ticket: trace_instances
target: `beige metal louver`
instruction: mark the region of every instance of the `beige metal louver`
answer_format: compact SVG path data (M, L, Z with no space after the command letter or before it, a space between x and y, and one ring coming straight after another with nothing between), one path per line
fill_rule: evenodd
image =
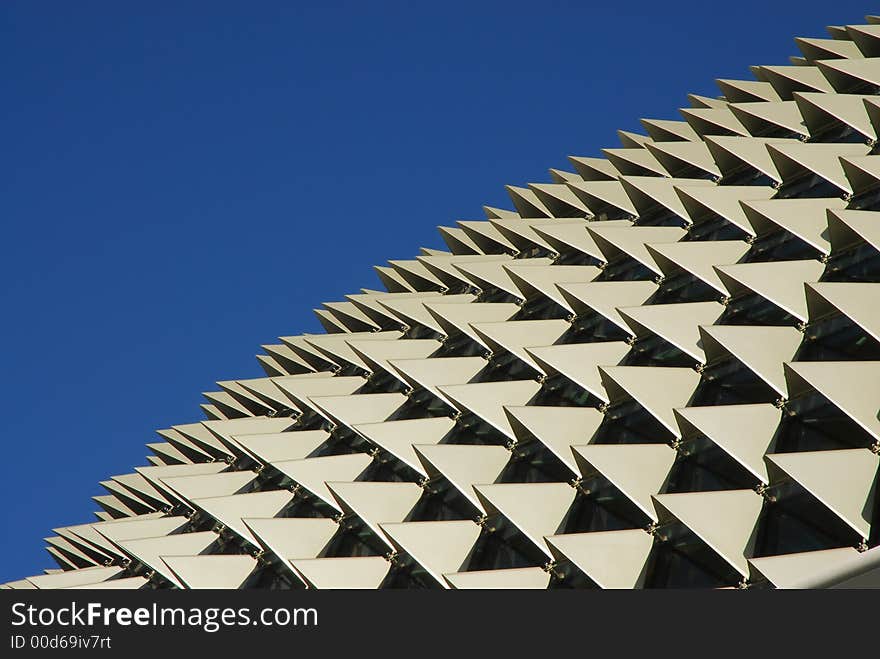
M208 420L161 429L146 465L104 481L97 521L55 529L45 543L60 569L1 585L5 588L627 588L712 587L782 588L880 585L880 169L876 141L880 127L880 24L829 27L833 39L798 38L795 65L753 67L754 80L718 80L719 98L692 95L680 121L643 119L647 136L620 131L621 146L570 159L573 171L551 170L552 181L506 186L513 209L485 208L486 220L463 220L438 229L449 251L425 248L412 258L376 267L386 291L364 289L315 310L327 333L283 337L258 357L267 377L220 381L203 407Z

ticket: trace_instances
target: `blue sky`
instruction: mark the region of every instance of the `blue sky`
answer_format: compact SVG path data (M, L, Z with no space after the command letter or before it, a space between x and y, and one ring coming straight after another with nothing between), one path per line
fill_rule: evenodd
M371 266L392 258L412 258L420 246L443 247L434 226L482 217L482 204L510 207L502 185L548 180L547 167L566 167L565 155L597 155L600 148L618 146L614 129L639 130L638 118L676 118L688 92L717 96L714 77L747 77L750 64L782 64L796 51L792 36L823 36L825 24L861 23L866 6L855 2L738 1L722 13L704 2L379 3L211 2L61 2L4 0L0 5L0 250L0 356L0 440L3 446L1 581L32 575L53 564L41 548L52 527L91 521L98 481L143 464L154 429L201 419L200 392L215 389L213 381L262 375L253 355L278 336L320 330L310 309L364 287L380 288Z

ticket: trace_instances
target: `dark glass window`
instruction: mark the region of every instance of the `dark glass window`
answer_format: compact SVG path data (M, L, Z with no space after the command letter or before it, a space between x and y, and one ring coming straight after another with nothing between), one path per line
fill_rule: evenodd
M506 483L562 482L569 480L573 477L571 472L560 459L545 446L537 440L533 440L523 443L519 443L515 446L512 457L503 471L497 482Z
M563 523L561 533L573 533L620 530L646 527L651 521L649 517L603 477L597 475L581 484L583 488L588 488L589 496L579 491Z
M476 519L482 513L443 476L438 476L431 479L420 498L405 521L436 521L445 520Z
M760 262L818 259L824 254L820 250L785 229L779 229L764 233L757 237L742 262L754 263Z
M855 210L876 210L880 209L880 187L876 187L862 192L852 198L847 208ZM875 148L872 155L876 155L876 147Z
M621 365L629 366L694 367L698 362L695 358L659 336L652 334L639 338L633 342L630 350L625 357Z
M477 445L505 445L508 441L507 436L493 426L489 424L480 417L470 412L465 412L458 419L455 426L445 438L443 443Z
M327 439L318 448L314 450L311 456L316 457L347 454L355 452L359 452L365 449L370 450L367 442L360 436L343 426L337 426L331 432Z
M342 520L338 529L321 553L319 557L352 557L381 556L388 552L387 548L381 540L359 519L355 517L348 517Z
M564 319L568 317L570 312L555 301L541 294L525 302L519 311L511 320L555 319Z
M602 404L601 400L561 374L557 374L548 378L543 382L541 390L529 404L537 406L549 406L564 407L568 406L579 407L598 407Z
M541 373L512 353L502 353L491 358L483 369L473 378L472 382L493 382L517 380L532 380L539 377Z
M729 303L717 324L732 325L777 325L782 326L786 325L797 326L801 321L772 302L756 293L749 292L734 297Z
M628 332L604 316L596 312L589 312L577 317L573 322L570 329L563 334L557 343L564 344L625 340L629 336Z
M847 317L841 314L833 314L808 325L804 339L796 357L796 361L835 361L880 360L880 343Z
M387 393L402 392L406 391L407 387L401 380L381 370L378 370L369 376L364 386L359 389L358 394L379 393Z
M655 542L647 563L645 588L715 588L734 585L741 581L741 575L710 549L694 534L680 525L675 525L675 539L664 542Z
M504 302L509 303L515 303L519 298L501 289L493 287L488 288L483 290L476 300L477 302L496 303Z
M634 226L672 226L684 228L689 222L664 206L656 204L651 208L640 211L638 217L634 222Z
M490 532L485 527L481 532L470 555L466 561L465 571L472 571L529 567L537 567L547 562L546 556L516 529L513 525L499 516L493 516L486 524L495 530Z
M808 172L803 175L796 178L790 181L783 182L783 185L779 188L775 198L808 198L839 197L845 192L825 179L812 172Z
M543 246L531 243L527 246L523 246L521 250L514 256L517 259L553 258L554 252Z
M317 518L321 517L326 518L331 518L336 516L337 510L318 498L310 494L300 491L295 497L276 517Z
M839 449L852 448L869 448L873 443L873 437L836 406L818 392L812 391L788 402L775 438L777 453Z
M594 438L593 443L601 444L669 443L674 440L674 435L653 416L635 401L629 400L609 407L606 412L605 416Z
M417 562L407 559L399 559L399 562L394 564L378 588L385 589L419 589L440 588L440 585Z
M810 142L817 143L866 143L867 138L849 125L829 116L830 121L822 127L811 127Z
M683 444L672 468L664 491L669 493L745 489L752 489L760 483L759 479L715 444L705 437L700 437Z
M854 246L839 250L833 250L826 264L826 268L820 281L837 282L880 282L880 251L865 241Z
M360 481L391 482L418 482L421 478L420 474L411 467L385 451L380 451L374 458L372 462L362 474L356 479Z
M750 234L741 228L719 215L714 214L698 221L688 227L688 232L682 241L707 241L730 240L746 240Z
M711 362L704 368L701 379L690 404L692 406L721 405L757 403L774 403L781 395L734 357Z
M426 389L417 389L410 395L404 403L392 416L389 420L401 420L434 417L450 416L456 411L435 395Z
M633 259L627 255L622 255L610 260L595 281L620 281L643 280L652 280L657 277L656 273L643 264Z
M590 579L576 566L568 561L560 561L553 569L548 587L548 589L596 589L599 587Z
M859 542L858 534L799 485L790 480L773 488L772 495L777 501L765 504L759 520L755 551L757 557L827 549L855 545Z
M693 302L714 301L720 301L724 294L685 270L678 270L663 278L656 293L652 296L646 304L659 304Z
M593 256L572 248L568 249L563 248L559 256L555 259L554 263L558 265L585 265L598 266L602 261Z
M294 579L276 566L264 566L251 574L241 588L246 589L277 590L303 589L304 585L298 579Z
M744 162L742 167L724 174L719 182L720 185L745 185L770 186L775 184L775 180Z

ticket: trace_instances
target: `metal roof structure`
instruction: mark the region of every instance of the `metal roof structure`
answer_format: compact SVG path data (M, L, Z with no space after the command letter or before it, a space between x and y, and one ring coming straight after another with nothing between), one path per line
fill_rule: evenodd
M485 207L486 218L439 228L448 250L431 249L375 268L387 291L363 290L315 310L327 333L283 337L258 357L266 378L221 381L202 407L207 419L160 430L146 465L104 481L95 522L54 529L46 548L59 567L0 588L733 588L880 587L880 146L880 17L868 16L866 25L831 26L831 39L796 39L801 55L785 66L753 66L753 80L718 80L719 98L692 95L680 121L643 119L647 135L619 132L622 147L602 149L603 157L570 157L574 171L551 170L552 182L507 187L514 211Z

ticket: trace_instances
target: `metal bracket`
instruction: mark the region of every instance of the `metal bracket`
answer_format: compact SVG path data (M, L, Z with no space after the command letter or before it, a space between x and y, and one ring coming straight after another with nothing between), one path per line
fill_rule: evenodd
M771 489L769 485L764 483L760 483L754 487L754 491L761 497L765 500L769 502L773 502L777 499L771 495Z
M560 572L556 571L558 564L555 560L551 560L541 566L542 570L557 579L563 579L564 575Z
M583 480L580 476L569 481L568 482L569 485L578 492L585 496L591 495L591 490L583 486Z

